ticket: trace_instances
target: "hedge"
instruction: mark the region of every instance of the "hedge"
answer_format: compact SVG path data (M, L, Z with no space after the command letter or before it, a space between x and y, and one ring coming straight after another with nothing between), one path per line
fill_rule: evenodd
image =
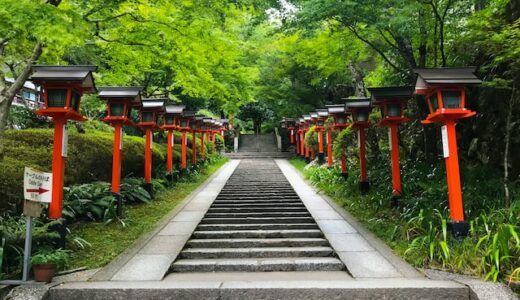
M30 167L44 171L50 172L52 167L53 129L26 129L24 130L6 130L4 141L5 149L4 159L0 160L0 211L7 209L20 209L20 205L23 198L23 177L24 167ZM96 181L111 181L113 133L107 132L91 131L82 134L72 130L69 134L68 155L65 173L65 185L85 183ZM125 135L123 140L122 165L122 177L129 176L142 177L144 166L144 154L145 142L142 137L131 136ZM166 154L166 144L155 141L152 154L154 178L164 176ZM174 162L177 169L180 164L180 133L175 132ZM188 140L187 163L191 163L191 136L189 133ZM154 141L159 140L165 140L160 132L158 138L154 137ZM197 153L201 150L197 142ZM206 149L210 149L210 145L206 144Z

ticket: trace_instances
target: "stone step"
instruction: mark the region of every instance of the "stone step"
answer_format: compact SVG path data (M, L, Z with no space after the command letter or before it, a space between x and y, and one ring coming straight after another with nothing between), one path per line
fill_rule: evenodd
M280 257L324 257L333 255L334 251L331 247L272 247L274 248L265 247L263 248L190 248L183 250L180 254L180 258L189 259L227 258L257 258Z
M230 213L239 212L246 212L244 213L251 212L307 212L307 209L302 205L296 207L280 205L278 206L269 206L257 207L243 206L235 207L231 206L225 207L218 207L212 206L208 211L208 213L221 213L226 212Z
M208 231L198 230L193 233L192 238L199 239L206 239L229 238L312 238L323 237L323 233L317 229L303 230L299 229L293 230L283 229L285 230L232 230L212 231Z
M282 223L315 223L313 217L285 217L281 218L273 217L254 217L245 218L242 217L238 218L203 218L200 224L259 224Z
M294 203L301 203L303 202L299 199L286 198L284 199L255 199L239 200L231 198L216 198L213 203L226 203L237 204L244 203L242 204L253 203L283 203L287 202Z
M278 224L200 224L197 226L197 230L205 231L216 230L216 231L221 230L275 230L279 230L302 229L304 230L309 229L320 229L316 223L280 223Z
M305 217L310 216L310 213L306 211L302 212L238 212L216 213L209 212L204 216L207 218L243 218L268 217Z
M329 246L328 242L323 238L237 238L235 239L190 239L186 244L188 248L243 248L250 247L248 248L259 247L300 247L323 246Z
M304 204L300 202L284 202L262 203L257 203L253 202L249 203L244 203L236 202L238 203L224 204L218 203L214 203L211 207L211 209L218 208L226 209L229 208L238 208L236 209L245 208L267 208L274 207L272 206L283 208L281 207L287 208L291 207L298 208L305 208Z
M340 271L344 269L344 265L337 259L328 257L327 258L319 257L306 258L298 257L289 257L285 258L264 258L260 259L254 258L230 259L182 259L177 261L172 264L171 269L174 272L216 272L220 271L229 272L233 271L250 272L263 272L286 271Z

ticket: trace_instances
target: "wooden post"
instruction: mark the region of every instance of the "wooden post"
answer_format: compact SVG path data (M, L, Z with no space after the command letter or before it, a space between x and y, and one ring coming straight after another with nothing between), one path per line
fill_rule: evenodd
M456 137L455 122L454 120L448 120L443 127L443 146L448 148L444 155L445 159L447 175L447 179L450 214L450 219L457 222L464 221L464 213L459 170L458 153ZM447 136L447 146L445 143L445 136Z
M168 130L168 135L167 140L168 138L167 145L167 162L166 171L168 174L172 173L173 169L173 158L174 138L174 134L172 130Z
M114 133L113 152L112 175L112 182L111 191L114 193L120 193L120 187L121 165L121 159L122 137L122 124L117 121L114 125Z
M402 192L401 183L400 166L399 157L398 131L398 124L390 124L390 142L391 154L392 176L392 181L393 189L392 193L393 197L397 197L401 196Z
M145 184L149 184L151 183L152 173L152 149L153 145L152 136L152 129L148 127L147 129L146 127L145 137L146 141L145 158L145 169L144 180Z
M329 167L332 167L333 163L333 147L332 134L332 130L330 127L327 132L327 162Z
M202 131L200 133L200 140L201 148L200 153L202 161L203 160L205 159L205 150L204 137L205 133L206 132Z
M193 166L196 165L197 158L196 145L196 133L194 129L192 132L192 152L191 163Z
M186 156L187 158L187 137L186 130L183 130L182 133L181 152L181 167L182 169L186 169L187 167Z
M59 219L62 217L63 197L64 171L65 169L65 159L63 151L64 147L64 136L66 128L65 128L67 121L64 117L53 116L54 128L53 160L52 163L52 198L49 207L49 219Z
M359 151L360 173L360 181L359 183L360 189L363 193L368 192L369 188L369 184L367 172L366 161L366 142L365 127L361 125L358 129L359 139L358 138L359 147Z

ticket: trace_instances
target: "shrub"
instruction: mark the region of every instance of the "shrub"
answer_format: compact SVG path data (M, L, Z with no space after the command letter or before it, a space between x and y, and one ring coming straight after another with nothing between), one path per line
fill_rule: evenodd
M20 211L23 194L23 175L24 167L29 167L50 172L52 164L53 129L28 129L26 130L8 130L5 134L5 156L0 162L0 211ZM113 133L108 132L90 131L82 135L72 130L69 134L69 142L68 157L66 161L65 180L65 185L88 183L94 181L111 181ZM122 177L133 176L142 176L144 168L144 154L145 142L142 137L124 135L122 158ZM154 142L152 156L154 178L163 178L165 173L166 145ZM174 162L176 169L180 168L181 133L175 132ZM187 163L191 163L191 134L188 135ZM197 140L197 151L200 152L199 138Z

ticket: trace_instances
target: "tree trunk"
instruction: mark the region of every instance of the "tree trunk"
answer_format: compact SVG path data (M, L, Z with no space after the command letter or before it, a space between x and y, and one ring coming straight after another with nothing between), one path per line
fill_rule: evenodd
M349 64L349 68L352 75L352 82L355 92L355 96L358 97L366 97L366 93L364 79L364 75L357 65L353 62L351 61Z
M25 82L26 82L30 75L32 65L35 64L41 55L43 47L42 43L37 43L34 48L31 56L26 61L25 66L20 74L16 78L14 83L9 86L6 82L5 78L0 78L0 159L3 158L4 152L4 148L3 137L7 124L9 113L10 108L13 100L16 94L23 86Z
M513 87L509 103L509 107L506 119L505 139L504 156L503 160L504 168L503 183L504 187L505 207L510 207L510 193L508 185L509 178L508 180L509 174L508 170L509 168L509 156L510 140L512 128L511 122L514 106L516 90L514 86Z

